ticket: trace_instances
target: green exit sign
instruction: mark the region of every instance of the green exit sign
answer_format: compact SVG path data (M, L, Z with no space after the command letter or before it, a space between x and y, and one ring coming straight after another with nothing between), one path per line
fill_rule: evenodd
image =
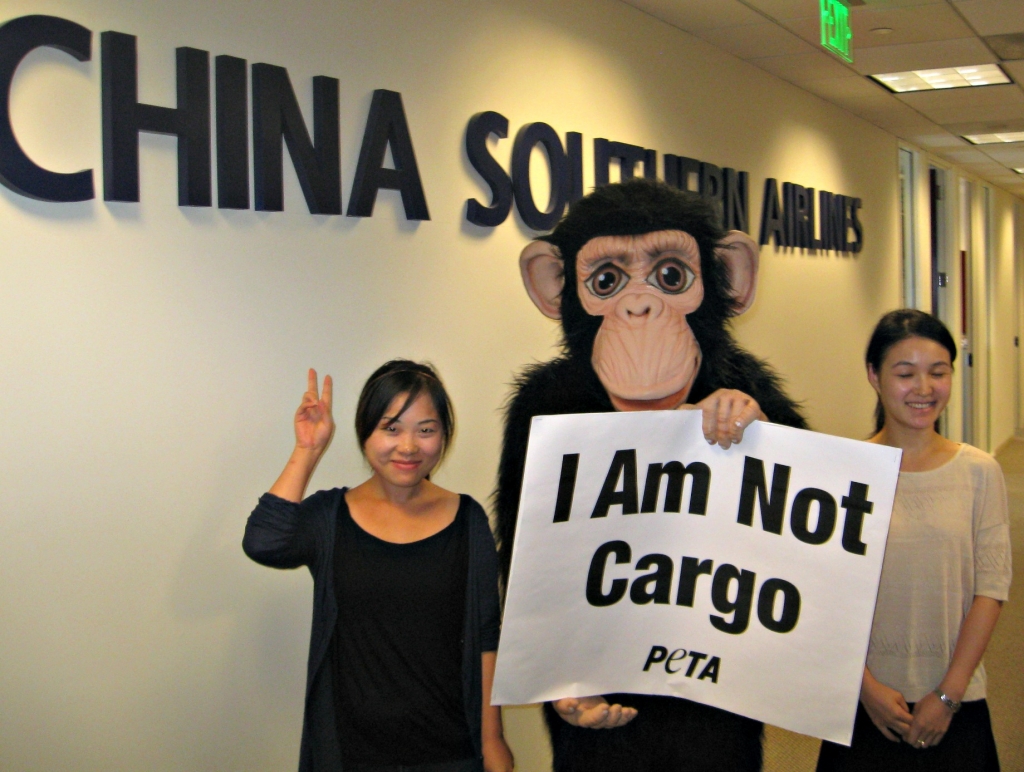
M821 43L824 48L838 55L849 62L853 62L851 49L852 37L849 20L849 9L839 0L820 0L821 16Z

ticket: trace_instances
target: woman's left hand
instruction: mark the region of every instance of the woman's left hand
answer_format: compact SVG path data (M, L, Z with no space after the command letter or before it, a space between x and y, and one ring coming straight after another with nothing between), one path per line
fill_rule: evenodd
M482 753L485 772L511 772L514 768L514 759L511 751L503 737L482 738Z
M934 693L929 693L915 704L913 711L913 721L904 739L907 743L916 748L922 749L938 745L948 730L953 714Z
M695 405L683 405L680 409L701 409L703 417L703 432L706 439L711 445L718 444L725 450L742 440L744 429L755 420L767 420L756 400L741 391L729 389L719 389Z

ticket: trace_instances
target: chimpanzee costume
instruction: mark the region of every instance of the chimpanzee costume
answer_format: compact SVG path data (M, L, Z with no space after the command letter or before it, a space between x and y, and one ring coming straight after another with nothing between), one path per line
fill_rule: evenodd
M704 199L659 183L635 180L601 187L574 204L553 232L524 249L520 264L529 294L544 314L561 320L564 337L563 353L554 360L528 367L518 378L508 404L503 448L495 498L501 570L508 579L531 417L538 415L674 408L683 403L696 404L720 389L737 389L755 398L770 421L803 428L804 420L767 365L739 347L728 330L728 319L750 307L756 285L758 247L744 234L723 232L717 210ZM544 709L553 744L555 772L661 772L665 770L759 770L761 765L761 723L680 698L607 694L608 701L638 708L638 716L624 727L602 730L576 727L564 721L549 703Z

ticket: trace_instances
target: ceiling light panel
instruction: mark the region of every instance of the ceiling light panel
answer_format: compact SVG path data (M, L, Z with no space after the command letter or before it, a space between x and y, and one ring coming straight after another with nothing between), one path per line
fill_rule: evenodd
M985 144L1024 142L1024 132L1009 132L1007 133L964 135L963 138L976 145Z
M893 92L900 93L907 92L1004 84L1012 82L997 64L982 64L978 65L871 75L871 77Z

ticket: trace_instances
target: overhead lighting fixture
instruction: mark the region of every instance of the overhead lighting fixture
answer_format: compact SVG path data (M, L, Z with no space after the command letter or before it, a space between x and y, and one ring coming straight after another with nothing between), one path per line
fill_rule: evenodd
M983 64L950 68L921 70L895 73L875 74L870 76L891 91L898 93L906 92L993 85L1011 83L1010 79L997 64Z
M1017 132L998 133L988 134L963 135L963 138L975 145L1003 143L1024 142L1024 130Z
M1019 174L1024 175L1024 168L1020 168L1016 167L1012 169L1014 170L1013 171Z

